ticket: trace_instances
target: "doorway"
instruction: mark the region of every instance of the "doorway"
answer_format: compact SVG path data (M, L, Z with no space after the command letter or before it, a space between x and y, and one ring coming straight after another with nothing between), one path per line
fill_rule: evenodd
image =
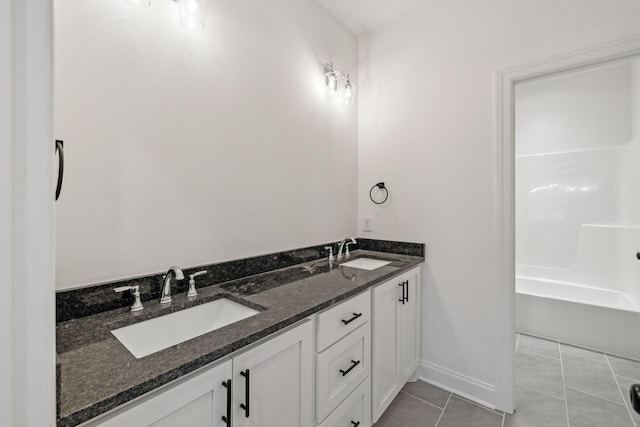
M498 71L496 75L496 98L495 193L495 234L497 239L498 299L498 345L496 361L496 408L512 413L516 406L515 391L515 351L516 346L515 311L515 279L516 271L515 216L515 96L516 84L556 73L560 73L584 67L590 67L610 61L618 61L640 54L640 37L633 37L520 66Z
M640 244L640 212L635 184L640 178L640 63L636 56L518 82L515 86L515 249L516 381L517 418L529 417L550 426L565 427L570 424L632 426L633 411L628 398L630 385L640 380L640 363L630 359L640 359L640 342L632 339L634 326L640 324L640 265L635 257ZM585 412L594 411L587 419Z

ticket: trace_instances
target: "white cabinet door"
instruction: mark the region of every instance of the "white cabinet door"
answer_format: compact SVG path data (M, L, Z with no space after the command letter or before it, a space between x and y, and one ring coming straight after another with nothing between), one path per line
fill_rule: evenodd
M227 423L221 419L226 416L227 400L227 389L221 384L230 379L232 374L232 360L227 360L212 367L201 370L186 378L141 398L130 405L107 415L91 425L103 427L117 427L130 426L143 427L147 426L162 427L187 426L192 427L226 427Z
M373 294L372 332L372 419L375 423L418 367L420 358L420 268L416 268L375 288Z
M405 301L403 305L400 301L397 306L397 345L397 364L398 380L402 387L408 380L418 366L420 357L419 317L420 289L417 285L418 281L417 271L409 276L403 276L402 280L406 282Z
M372 335L372 399L373 423L377 420L395 397L398 386L398 378L396 374L396 332L396 304L402 293L396 281L392 280L376 287L374 293Z
M310 426L314 424L312 409L313 399L313 360L312 347L313 333L312 322L307 322L261 344L233 358L233 392L234 398L233 427L293 427Z

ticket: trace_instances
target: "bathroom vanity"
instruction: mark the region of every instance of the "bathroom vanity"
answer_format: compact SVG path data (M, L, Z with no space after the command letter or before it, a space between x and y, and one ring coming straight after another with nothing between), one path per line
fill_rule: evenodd
M187 299L177 294L171 307L162 307L158 301L145 301L142 313L131 313L126 307L59 322L57 328L60 375L59 399L60 409L58 426L93 425L98 426L153 425L296 427L303 426L369 426L380 416L402 387L418 371L420 348L420 264L425 260L423 251L413 255L357 249L347 262L365 258L387 261L385 265L370 270L343 265L321 258L277 270L199 288L197 299ZM228 299L256 310L256 314L138 359L113 335L112 330L217 300Z

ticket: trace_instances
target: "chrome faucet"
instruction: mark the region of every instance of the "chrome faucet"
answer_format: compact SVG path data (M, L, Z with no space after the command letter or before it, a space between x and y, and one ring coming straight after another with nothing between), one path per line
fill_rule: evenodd
M337 259L339 260L343 258L343 247L345 246L345 242L348 245L353 243L353 245L357 243L355 239L356 238L346 238L340 242L338 251L337 255ZM349 257L348 252L348 247L347 245L347 250L345 256L347 258Z
M168 272L164 275L163 280L163 285L161 295L160 304L167 304L171 303L171 283L172 275L176 280L180 280L184 279L183 271L179 268L175 266L169 268Z

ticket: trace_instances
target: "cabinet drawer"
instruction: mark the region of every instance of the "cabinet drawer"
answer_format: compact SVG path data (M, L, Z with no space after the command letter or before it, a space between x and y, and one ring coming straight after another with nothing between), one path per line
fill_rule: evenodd
M317 351L321 352L332 344L370 320L371 302L370 290L368 290L323 312L318 315L317 338Z
M322 353L317 355L317 393L316 398L317 406L316 417L318 423L322 420L333 410L366 379L370 376L371 367L370 362L370 323L367 322Z
M371 411L370 406L371 403L370 398L370 380L366 379L343 403L339 405L337 409L321 424L318 424L318 427L370 427L371 423L370 418Z

